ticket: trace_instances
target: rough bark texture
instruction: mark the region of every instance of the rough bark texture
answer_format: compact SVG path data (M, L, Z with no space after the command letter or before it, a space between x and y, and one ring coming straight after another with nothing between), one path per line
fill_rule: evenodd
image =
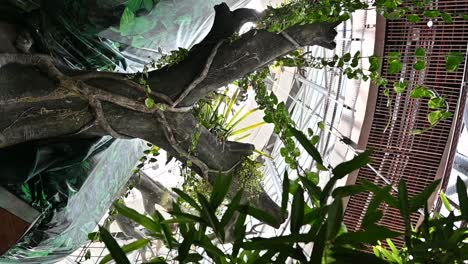
M153 96L156 102L168 110L149 110L144 107L145 94L143 88L123 74L99 72L83 72L67 69L51 60L33 55L0 53L0 148L13 147L18 144L30 141L65 141L71 138L83 138L107 135L144 139L161 147L184 162L188 158L184 152L190 148L192 134L195 129L197 122L193 115L183 107L191 106L209 93L269 63L278 57L292 51L296 48L291 38L301 45L319 45L329 48L334 48L335 25L324 23L292 27L286 31L288 38L281 34L270 33L264 30L253 30L232 42L225 39L238 29L241 23L257 17L254 11L231 12L227 6L222 4L215 7L216 13L214 26L206 38L190 50L189 55L185 60L173 66L150 72L148 82L155 92ZM197 148L198 156L192 161L198 171L212 182L216 176L221 175L217 171L231 172L243 157L252 153L253 145L231 142L220 143L208 130L202 128ZM255 206L266 210L278 218L277 227L283 220L279 208L266 194L262 194L250 202ZM52 61L60 71L56 73L50 66Z

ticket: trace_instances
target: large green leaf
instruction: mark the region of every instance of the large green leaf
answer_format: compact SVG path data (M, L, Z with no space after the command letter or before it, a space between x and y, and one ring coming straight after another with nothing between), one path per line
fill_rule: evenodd
M429 98L433 96L432 92L426 87L418 85L412 90L411 97L416 99L421 98L429 97Z
M194 228L190 228L185 236L183 236L184 239L178 248L178 253L177 260L181 261L183 264L183 262L187 257L194 240L195 230Z
M408 82L406 81L398 81L400 82L395 82L394 85L394 89L397 94L401 94L405 91L408 84Z
M294 194L291 212L291 216L290 227L291 233L299 233L301 227L303 222L304 212L305 201L304 200L304 194L303 190L300 186Z
M126 35L130 34L132 30L135 23L135 16L133 11L128 7L126 7L120 19L120 25L119 29L122 35L126 36Z
M457 177L457 181L456 186L459 202L460 208L461 213L465 221L468 221L468 199L467 188L465 184L461 179L460 177Z
M303 132L298 130L290 125L288 125L289 132L290 130L292 134L317 163L323 166L323 161L321 156L319 152L316 148Z
M151 241L147 239L141 239L128 244L123 246L122 249L125 254L127 254L134 251L144 247ZM100 264L104 264L114 259L113 258L111 254L107 255L100 261Z
M414 212L418 210L420 208L424 208L425 204L426 206L427 201L431 195L436 189L440 182L440 180L436 180L429 185L420 193L411 198L410 202L409 200L410 206L410 212Z
M112 236L106 229L101 226L99 226L100 237L106 246L115 262L121 264L130 264L130 262L127 258L125 253Z
M215 209L221 204L225 197L228 191L232 181L232 174L227 174L229 175L218 175L215 180L210 199L210 203L213 209L217 210Z
M133 209L126 206L122 203L118 202L114 202L114 206L118 212L119 213L124 216L132 220L141 225L150 231L156 234L160 234L161 230L161 226L150 218L146 216L139 213Z

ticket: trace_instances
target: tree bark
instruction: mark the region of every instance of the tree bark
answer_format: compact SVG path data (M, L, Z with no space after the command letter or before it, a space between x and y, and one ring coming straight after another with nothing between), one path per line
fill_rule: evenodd
M37 55L0 54L0 148L10 147L28 141L65 141L71 138L83 138L107 135L144 139L164 149L182 161L192 160L195 169L212 182L222 172L233 172L243 157L252 153L253 145L234 142L221 142L207 130L202 127L195 157L189 157L186 152L192 144L192 134L196 129L197 121L187 109L209 93L251 72L296 49L296 45L320 45L327 48L333 48L336 32L333 24L323 23L292 27L283 34L277 34L261 30L252 30L237 40L230 42L221 32L229 32L239 26L235 16L227 7L217 7L215 22L211 32L202 42L191 49L187 58L174 66L163 68L149 73L148 82L154 92L152 95L157 103L167 110L147 109L144 104L146 96L144 89L134 81L134 77L129 77L123 74L100 72L84 72L68 69L57 63L58 73L50 67L51 60ZM270 213L278 219L277 227L284 219L277 204L263 191L260 195L250 201L253 205ZM239 184L234 182L232 193Z

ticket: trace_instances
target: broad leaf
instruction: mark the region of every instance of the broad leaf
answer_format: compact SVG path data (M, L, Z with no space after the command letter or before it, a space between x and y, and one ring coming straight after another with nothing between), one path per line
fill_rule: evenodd
M456 71L461 63L463 62L464 58L463 54L459 52L450 52L446 57L446 69L448 72L452 72Z
M369 71L374 72L378 71L380 68L380 58L376 56L373 56L369 57L369 62L370 64Z
M408 16L407 19L410 23L419 23L421 21L420 17L416 14L412 14Z
M402 94L405 90L408 84L408 82L406 81L401 81L399 82L394 84L394 89L397 94Z
M412 90L411 97L416 99L421 98L428 97L432 97L433 95L431 91L426 87L418 85Z

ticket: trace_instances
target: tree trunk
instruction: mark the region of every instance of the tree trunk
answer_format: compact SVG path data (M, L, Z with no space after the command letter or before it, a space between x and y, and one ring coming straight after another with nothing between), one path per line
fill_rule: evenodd
M210 92L270 63L275 59L296 49L298 45L320 45L330 49L334 47L333 39L336 34L332 24L322 23L292 27L282 34L271 33L264 30L252 30L237 40L230 42L221 32L230 32L239 28L239 19L226 7L217 5L215 23L210 33L202 42L191 49L187 58L174 66L163 68L149 73L148 82L153 91L151 95L158 105L153 109L146 109L144 102L146 96L144 88L135 82L134 77L123 74L100 72L84 72L68 69L41 55L13 54L0 54L0 148L10 147L28 141L65 141L71 138L83 138L107 135L118 137L141 138L161 147L185 163L189 158L198 172L213 182L215 177L224 174L218 172L232 173L244 156L252 154L253 145L234 142L221 142L206 129L201 128L201 136L196 148L197 157L189 156L187 152L192 143L192 135L196 129L197 121L189 111L191 106ZM268 212L278 219L277 227L284 219L277 205L264 192L250 202L255 206ZM234 183L232 193L238 184Z

